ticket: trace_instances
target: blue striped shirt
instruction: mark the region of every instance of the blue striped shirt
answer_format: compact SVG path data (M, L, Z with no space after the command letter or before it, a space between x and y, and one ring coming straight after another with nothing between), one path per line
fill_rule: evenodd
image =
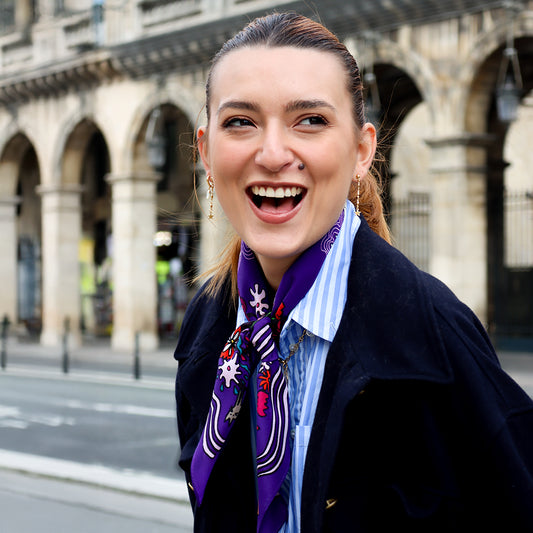
M353 205L347 200L343 225L312 287L290 314L281 332L279 343L280 356L286 358L289 354L291 345L296 344L305 329L307 333L300 344L298 349L288 363L289 377L289 394L291 421L291 439L292 451L290 472L281 491L288 501L289 518L279 533L295 533L300 531L301 517L301 494L304 468L308 444L322 382L327 353L338 328L347 298L347 281L352 251L353 240L360 224L360 219L356 216ZM237 326L247 321L243 311L239 308L237 319Z

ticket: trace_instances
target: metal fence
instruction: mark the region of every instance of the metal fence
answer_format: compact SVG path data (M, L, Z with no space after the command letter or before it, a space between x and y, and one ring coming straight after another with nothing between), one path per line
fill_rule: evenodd
M518 192L506 192L504 196L504 263L505 267L513 269L529 269L533 267L533 191L520 191Z
M429 270L430 248L430 194L425 192L410 192L406 198L398 199L392 201L390 222L395 246L401 251L414 263L421 269L425 271Z

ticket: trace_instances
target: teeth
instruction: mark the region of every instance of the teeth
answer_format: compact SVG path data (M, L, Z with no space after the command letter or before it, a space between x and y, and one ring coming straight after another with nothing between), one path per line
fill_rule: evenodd
M302 188L298 187L278 187L276 188L272 187L268 187L252 186L252 193L255 195L264 197L275 198L294 197L302 193Z

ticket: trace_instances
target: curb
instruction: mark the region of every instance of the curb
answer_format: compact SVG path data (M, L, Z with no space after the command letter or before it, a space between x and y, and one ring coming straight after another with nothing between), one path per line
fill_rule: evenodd
M49 367L33 365L22 365L12 364L0 372L0 376L5 375L15 375L33 378L62 379L68 379L73 381L105 383L110 385L131 386L142 388L146 388L173 391L175 386L174 381L174 375L171 379L152 377L143 377L137 380L132 376L125 373L84 370L71 370L67 373L63 373L60 369L52 369Z
M109 489L132 494L167 500L183 504L189 504L189 498L186 483L183 479L174 479L155 476L141 472L129 471L121 471L98 465L81 464L76 462L4 450L0 450L0 469L33 475Z

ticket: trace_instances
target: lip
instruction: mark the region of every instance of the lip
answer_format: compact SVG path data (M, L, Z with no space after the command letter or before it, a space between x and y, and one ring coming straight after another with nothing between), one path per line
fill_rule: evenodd
M245 192L251 209L257 218L261 221L267 224L281 224L289 221L295 217L300 211L308 191L307 188L300 184L292 183L262 183L255 183L247 187ZM294 187L302 189L302 197L298 204L289 211L281 213L267 212L256 206L252 198L252 194L250 192L254 186L269 188L267 187L280 188L292 188Z

